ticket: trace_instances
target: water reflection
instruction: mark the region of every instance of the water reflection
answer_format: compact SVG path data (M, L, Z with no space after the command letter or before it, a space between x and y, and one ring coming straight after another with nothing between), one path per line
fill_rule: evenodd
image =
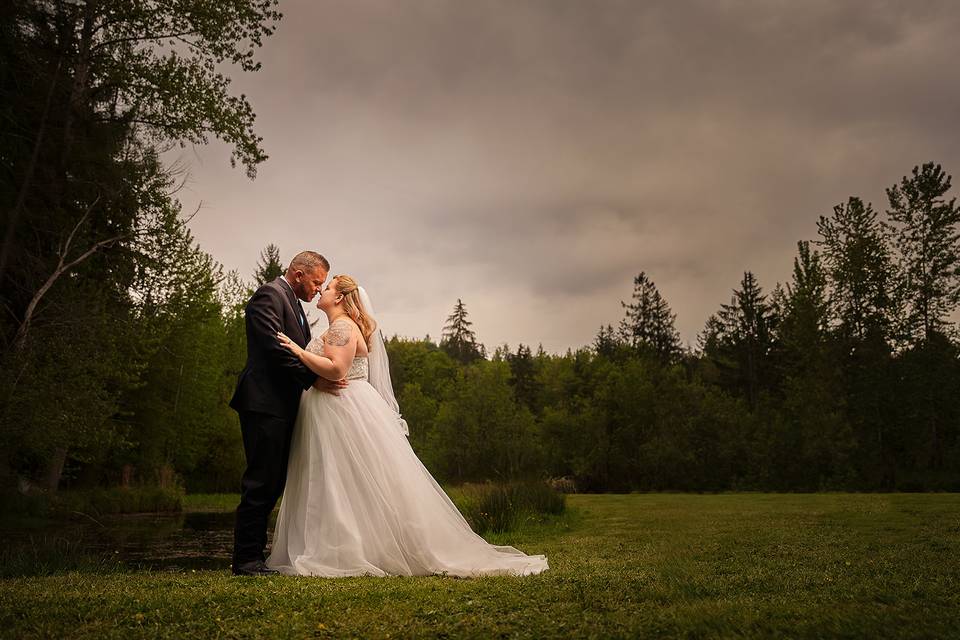
M99 533L90 545L91 551L114 553L124 562L146 568L172 570L229 568L232 547L234 513L185 513L169 515L146 514L114 517L102 522Z
M196 569L229 570L233 541L234 512L191 512L175 514L138 514L101 517L80 522L59 523L41 531L32 530L27 537L21 531L17 538L24 543L68 541L71 549L81 553L116 559L132 568L172 571Z

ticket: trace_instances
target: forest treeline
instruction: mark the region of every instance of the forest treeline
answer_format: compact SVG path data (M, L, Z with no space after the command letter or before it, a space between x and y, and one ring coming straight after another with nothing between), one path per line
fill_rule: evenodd
M459 300L440 343L394 339L389 342L394 379L415 447L432 472L454 481L534 475L571 476L581 490L960 490L960 341L953 321L960 299L960 210L951 194L951 179L940 166L927 162L887 189L883 213L854 196L818 218L816 239L798 242L791 280L765 293L754 273L746 271L729 301L708 318L694 348L683 348L675 326L675 315L647 273L639 273L619 324L601 327L592 345L560 355L503 346L485 360Z
M234 147L234 158L250 175L266 157L246 98L231 94L224 69L256 72L255 52L280 18L272 0L101 3L13 0L0 6L0 196L3 224L0 269L0 489L183 483L189 491L235 491L244 465L237 415L226 406L245 357L243 305L253 286L280 273L280 250L267 246L252 278L224 269L192 239L176 195L184 176L159 158L170 145L219 138ZM960 217L948 176L938 164L919 165L889 188L880 211L854 196L816 219L817 237L798 243L791 281L765 289L748 270L729 301L708 318L695 348L681 346L673 314L638 256L634 295L589 346L554 355L527 345L486 349L476 337L463 302L458 300L439 342L393 338L388 342L395 387L416 451L440 481L570 476L581 491L759 489L960 490L960 341L953 323L960 295Z

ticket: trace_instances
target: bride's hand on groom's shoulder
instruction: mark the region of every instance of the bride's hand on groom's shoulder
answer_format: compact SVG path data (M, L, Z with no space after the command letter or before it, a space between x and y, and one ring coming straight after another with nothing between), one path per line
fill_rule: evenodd
M334 395L340 395L340 390L347 387L348 383L345 379L334 381L328 380L319 376L312 386L316 389Z

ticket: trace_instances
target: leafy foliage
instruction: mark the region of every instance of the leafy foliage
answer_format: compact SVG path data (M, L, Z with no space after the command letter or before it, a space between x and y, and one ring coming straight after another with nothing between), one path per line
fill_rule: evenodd
M207 491L234 489L244 464L237 418L226 404L244 359L243 304L249 288L282 272L277 246L265 247L252 285L218 264L194 241L175 195L183 179L158 158L171 145L224 140L251 177L265 157L247 98L231 94L226 70L257 71L255 52L280 18L275 0L125 0L120 2L12 0L0 5L0 205L4 231L0 252L0 485L25 489L155 484ZM960 209L950 195L951 179L940 166L927 162L887 190L889 208L882 214L854 195L817 220L818 240L799 243L791 283L764 291L756 275L747 269L729 301L708 318L695 351L681 350L673 312L647 272L640 271L622 317L602 326L592 346L554 355L523 345L498 348L489 359L460 298L446 321L441 342L393 339L388 344L394 381L415 449L434 474L446 482L567 478L583 490L864 489L959 489L960 481L960 345L953 319L960 302Z
M911 177L904 177L901 182L887 189L890 225L896 235L899 260L901 293L908 306L905 319L904 333L913 344L933 339L934 334L947 328L949 315L960 303L960 210L955 197L947 201L944 197L951 188L951 179L938 164L929 163L913 168Z
M0 345L0 451L0 483L38 484L53 492L63 481L88 485L117 482L137 466L136 481L169 484L201 465L212 442L226 444L232 472L237 466L236 417L225 408L225 394L237 366L236 277L225 279L221 269L190 237L175 194L182 183L176 170L162 166L158 156L172 144L204 143L211 135L227 142L250 177L266 156L253 129L254 113L245 97L231 94L225 70L257 71L255 52L280 17L275 0L72 2L12 0L0 8L0 110L0 211L4 232L0 249Z

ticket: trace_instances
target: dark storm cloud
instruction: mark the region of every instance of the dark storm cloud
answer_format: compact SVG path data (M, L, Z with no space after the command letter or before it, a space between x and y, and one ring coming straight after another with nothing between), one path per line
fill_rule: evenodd
M816 217L853 193L883 206L883 189L919 163L933 158L955 172L960 165L955 128L960 91L953 77L960 9L948 2L351 2L284 2L285 19L262 51L263 71L235 83L252 98L270 159L252 184L225 166L223 149L201 149L193 171L192 196L209 203L192 224L203 246L228 266L250 273L261 246L274 240L288 255L302 247L318 247L334 260L334 271L351 271L368 283L388 328L407 335L436 334L457 296L464 298L484 342L540 342L554 350L588 344L600 323L616 323L636 272L647 271L675 309L683 338L692 341L708 315L729 298L745 268L755 271L766 289L788 278L796 240L814 237Z

